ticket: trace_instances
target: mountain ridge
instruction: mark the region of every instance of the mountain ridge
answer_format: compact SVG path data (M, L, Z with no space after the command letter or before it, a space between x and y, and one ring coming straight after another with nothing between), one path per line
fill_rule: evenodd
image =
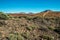
M18 13L14 14L10 14L8 15L15 16L21 16L25 15L32 16L43 16L41 17L50 16L50 17L53 16L60 17L60 12L56 11L49 10L45 10L45 11L39 13L31 14L24 14L20 13L16 14Z

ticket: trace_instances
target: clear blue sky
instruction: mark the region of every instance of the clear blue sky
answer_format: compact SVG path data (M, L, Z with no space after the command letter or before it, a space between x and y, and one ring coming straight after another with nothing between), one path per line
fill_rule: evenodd
M13 12L40 12L48 9L58 11L60 11L60 0L0 0L0 11L9 13L10 11L10 13Z

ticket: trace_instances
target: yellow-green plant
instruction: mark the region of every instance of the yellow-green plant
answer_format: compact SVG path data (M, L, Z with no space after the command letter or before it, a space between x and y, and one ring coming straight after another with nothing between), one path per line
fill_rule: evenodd
M11 34L10 33L8 37L9 39L10 40L17 40L17 35Z
M3 13L4 12L0 12L0 19L5 19L3 20L9 19L9 16L8 15Z
M42 38L48 40L54 40L54 37L53 36L43 35L42 34Z

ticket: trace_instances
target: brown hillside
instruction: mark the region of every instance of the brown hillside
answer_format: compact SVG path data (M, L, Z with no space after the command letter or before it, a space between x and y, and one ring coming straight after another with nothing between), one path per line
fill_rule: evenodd
M20 14L22 13L18 14L17 13L15 14L10 14L8 15L16 17L23 16L27 16L25 15L30 16L36 16L47 17L60 17L60 12L52 11L46 10L48 11L39 12L41 13L31 14Z

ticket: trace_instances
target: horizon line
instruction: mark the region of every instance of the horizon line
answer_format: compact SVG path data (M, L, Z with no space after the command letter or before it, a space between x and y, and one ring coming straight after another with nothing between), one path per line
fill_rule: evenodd
M8 12L0 11L0 12L7 13L39 13L47 10L39 10L41 11L34 12L32 11L28 12L24 11L26 12L22 11L19 12L18 10L17 12L15 11L16 12L11 11L13 12ZM51 10L49 11L60 12L60 10Z

